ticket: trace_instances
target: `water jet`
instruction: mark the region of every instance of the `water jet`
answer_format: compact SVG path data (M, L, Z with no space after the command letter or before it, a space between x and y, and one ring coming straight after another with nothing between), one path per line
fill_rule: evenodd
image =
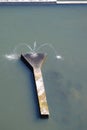
M41 69L42 65L45 60L47 56L46 54L42 53L29 53L25 54L21 54L21 58L23 62L31 68L33 72L35 81L37 94L39 107L40 112L40 116L43 118L49 117L49 112L46 96L46 92L45 91L43 79Z

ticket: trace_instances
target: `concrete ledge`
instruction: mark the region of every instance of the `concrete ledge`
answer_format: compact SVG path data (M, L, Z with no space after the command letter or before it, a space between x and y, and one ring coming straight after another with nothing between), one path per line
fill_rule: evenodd
M68 1L62 0L0 0L0 4L1 3L5 4L3 3L7 4L5 3L13 4L11 3L16 4L18 3L19 5L19 3L23 4L21 3L26 4L30 3L33 4L31 3L35 4L33 3L40 4L38 3L42 4L40 3L44 4L42 3L46 4L44 3L49 4L58 4L58 5L62 4L66 5L64 4L87 4L87 1L83 0L85 1L78 1L80 0L75 1L69 0Z
M34 3L38 3L51 2L49 3L54 2L56 3L56 0L0 0L0 2L7 2L11 3L9 2L13 3L17 2L18 3L23 2L21 3L27 2L32 3L36 2Z
M34 70L32 71L34 76L36 89L38 101L40 116L42 118L48 118L49 116L49 111L47 102L45 89L43 80L42 75L41 69L42 65L46 58L46 54L40 53L37 53L33 54L24 54L26 55L21 54L21 59L26 65L30 67L31 70Z
M72 0L64 1L59 1L57 0L56 3L59 4L87 4L87 1L70 1Z
M14 6L19 6L23 5L27 6L32 5L52 5L50 4L54 5L52 4L56 5L56 0L0 0L0 5L3 6L11 6L9 5Z

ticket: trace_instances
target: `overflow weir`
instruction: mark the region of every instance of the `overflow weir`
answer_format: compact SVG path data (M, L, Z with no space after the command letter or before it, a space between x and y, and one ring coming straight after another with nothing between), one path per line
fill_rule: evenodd
M24 54L26 55L21 54L21 58L24 63L29 67L30 67L30 68L32 71L33 72L36 86L37 95L39 107L40 112L40 116L43 118L48 118L49 116L49 111L47 102L45 89L44 86L44 82L43 81L41 69L42 65L46 58L47 57L46 54L40 53L36 53L34 54Z

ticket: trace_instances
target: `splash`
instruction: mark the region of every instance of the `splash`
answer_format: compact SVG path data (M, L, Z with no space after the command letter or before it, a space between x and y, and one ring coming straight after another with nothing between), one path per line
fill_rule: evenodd
M20 49L18 48L24 47L29 48L27 49L31 52L33 52L33 50L30 45L29 45L25 43L20 43L22 44L19 44L14 48L13 53L18 53L16 52Z
M5 58L9 60L15 60L19 59L20 55L19 53L19 49L21 49L22 52L24 49L27 50L25 48L29 49L28 50L28 54L29 53L33 54L31 55L34 56L38 53L40 49L46 47L44 46L50 47L53 51L56 59L60 60L64 58L60 55L58 55L58 53L52 44L46 43L41 44L38 48L37 45L36 40L33 45L33 47L32 47L28 44L25 43L19 44L14 48L13 53L7 54L4 55ZM25 53L27 53L26 51ZM23 47L23 48L22 49L22 47Z
M64 58L60 55L56 55L56 58L58 59L62 59Z
M36 53L37 52L42 48L46 46L50 47L53 51L55 55L56 59L61 60L62 59L63 61L63 57L60 55L58 55L58 53L52 44L46 43L45 43L41 45L36 49Z
M5 58L11 61L14 60L18 60L20 56L20 53L19 55L18 51L20 48L23 49L21 47L25 48L25 47L29 49L27 50L31 52L29 53L35 54L36 42L34 42L34 48L31 48L31 46L25 43L19 44L16 46L12 52L13 53L7 54L5 54L4 57Z
M4 57L9 60L16 60L20 57L16 54L5 54Z

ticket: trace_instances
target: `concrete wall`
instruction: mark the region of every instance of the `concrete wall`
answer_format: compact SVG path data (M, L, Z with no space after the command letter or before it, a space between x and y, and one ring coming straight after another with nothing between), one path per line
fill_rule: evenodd
M56 0L0 0L0 2L56 2Z

